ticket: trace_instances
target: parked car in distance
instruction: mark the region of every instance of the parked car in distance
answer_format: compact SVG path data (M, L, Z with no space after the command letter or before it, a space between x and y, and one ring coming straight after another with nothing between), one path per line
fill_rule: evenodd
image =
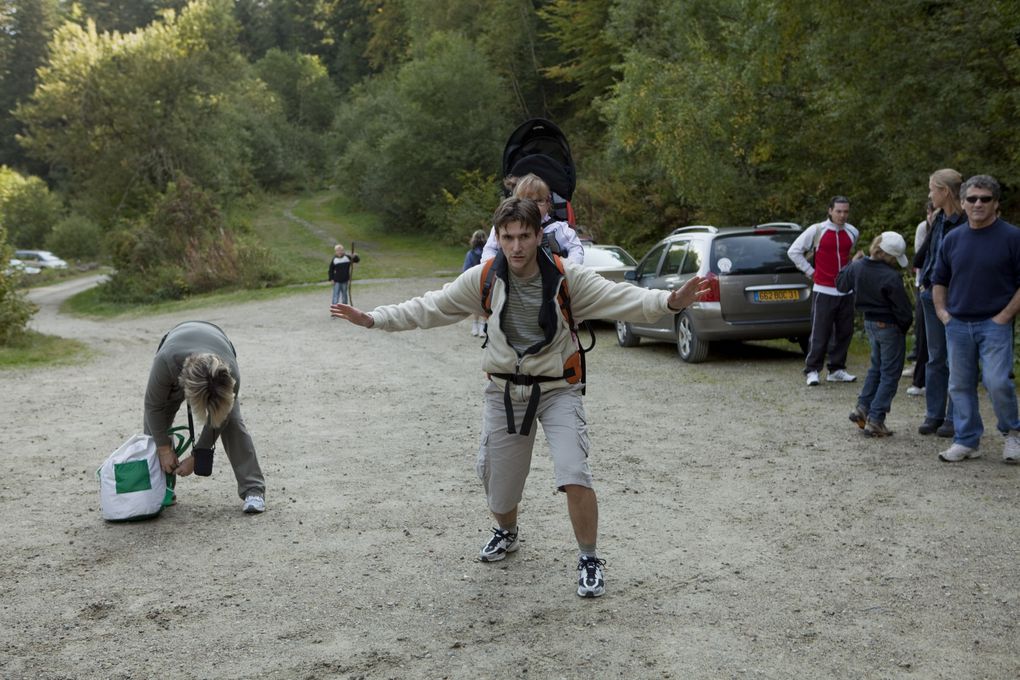
M642 338L675 342L681 359L692 364L704 361L711 342L727 340L755 340L788 338L806 351L811 328L811 282L788 260L787 249L802 231L795 223L770 223L753 227L694 226L678 229L654 246L625 279L643 288L673 290L695 275L706 277L710 285L709 293L681 313L664 317L653 323L616 322L618 342L623 347L636 346Z
M56 256L52 252L41 250L15 250L15 257L21 260L27 265L38 267L42 269L65 269L69 266L66 261Z
M624 281L626 272L633 270L637 264L636 260L625 250L619 246L595 244L587 241L581 241L584 252L584 266L593 269L607 279L619 282Z
M19 272L23 274L39 274L42 270L38 267L27 265L22 261L18 259L13 258L9 260L9 264L4 271L5 275L10 275L16 272Z

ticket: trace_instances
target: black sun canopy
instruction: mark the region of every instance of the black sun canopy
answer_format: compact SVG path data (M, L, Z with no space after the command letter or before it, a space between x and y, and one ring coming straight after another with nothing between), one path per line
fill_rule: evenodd
M512 176L520 177L529 173L533 173L545 181L561 201L570 201L576 186L576 175L569 145L563 132L552 122L539 118L533 118L520 125L510 136L504 149L502 167L503 177Z

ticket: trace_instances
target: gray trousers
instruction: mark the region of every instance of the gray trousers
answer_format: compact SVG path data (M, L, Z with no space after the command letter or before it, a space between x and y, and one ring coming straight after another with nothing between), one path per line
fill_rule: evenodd
M239 399L235 398L234 406L218 433L237 482L237 494L243 499L250 494L265 495L265 481L258 462L253 441L246 427L241 414ZM172 422L184 399L172 399L167 402L165 411L168 421ZM196 437L202 433L201 427L196 424ZM201 441L202 445L213 446L215 442ZM152 434L145 426L145 434Z

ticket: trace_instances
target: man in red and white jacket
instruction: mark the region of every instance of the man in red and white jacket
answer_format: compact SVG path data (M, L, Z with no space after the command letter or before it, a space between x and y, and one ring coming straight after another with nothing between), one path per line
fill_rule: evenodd
M850 263L854 246L859 234L858 230L847 222L850 208L849 199L844 196L835 196L829 201L828 220L809 226L791 245L787 253L793 263L807 276L813 280L812 327L810 346L806 359L804 372L808 386L817 386L824 359L828 352L828 382L852 382L857 378L846 371L846 359L852 336L854 308L853 293L842 293L837 290L835 282L837 274ZM806 256L814 254L813 263Z

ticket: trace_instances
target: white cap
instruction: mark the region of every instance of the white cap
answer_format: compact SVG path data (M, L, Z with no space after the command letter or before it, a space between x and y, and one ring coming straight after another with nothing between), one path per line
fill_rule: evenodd
M906 245L904 238L899 233L891 231L886 231L881 234L881 239L879 244L879 248L886 253L895 257L901 267L906 267L908 263L908 259L905 255Z

